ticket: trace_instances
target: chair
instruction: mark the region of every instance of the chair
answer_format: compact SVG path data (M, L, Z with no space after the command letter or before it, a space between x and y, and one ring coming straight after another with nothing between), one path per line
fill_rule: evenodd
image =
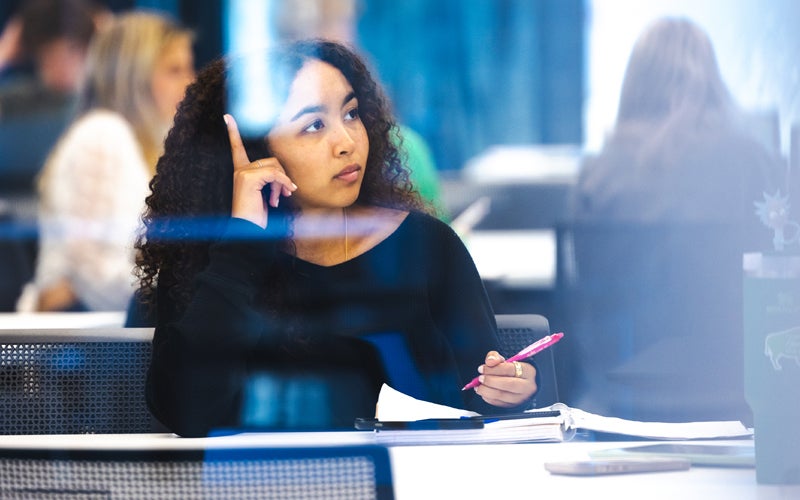
M550 334L550 329L548 319L542 315L532 314L495 314L498 329L499 351L506 358L512 356L540 338ZM533 402L532 407L545 407L560 401L555 368L555 356L554 351L560 346L556 345L535 355L532 359L537 369L537 383L539 388Z
M0 449L0 495L4 498L104 498L110 499L211 498L351 499L359 498L394 499L394 494L389 454L387 448L372 445L322 447L206 449L86 450Z
M153 431L158 428L146 405L144 393L145 378L151 355L152 329L100 329L78 330L14 330L0 331L0 415L0 434L140 433Z
M750 414L743 397L742 256L741 234L737 228L700 223L645 224L629 222L576 222L558 227L558 299L564 309L560 313L572 340L564 343L557 370L565 403L598 413L640 420L677 421L748 419Z
M17 301L25 284L33 278L38 242L38 232L34 225L23 223L6 207L6 203L0 198L0 312L11 312L15 310Z

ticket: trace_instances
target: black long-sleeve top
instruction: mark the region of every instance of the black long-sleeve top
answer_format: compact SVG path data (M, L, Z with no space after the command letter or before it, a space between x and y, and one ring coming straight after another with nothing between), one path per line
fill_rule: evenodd
M208 267L198 274L196 291L184 312L180 315L164 289L157 290L158 309L152 359L147 382L147 402L154 415L169 428L180 435L204 435L216 428L241 426L243 406L248 404L248 381L261 371L286 376L315 374L327 384L328 399L319 403L331 414L326 427L352 427L354 418L372 416L382 382L430 401L485 413L502 411L487 404L473 391L461 391L461 387L474 377L487 352L497 348L495 317L478 273L468 251L450 227L428 215L412 212L390 236L362 255L332 267L318 266L281 252L259 227L241 219L231 219L225 238L210 247ZM288 283L282 293L281 312L266 312L259 304L266 271L274 262L288 271Z

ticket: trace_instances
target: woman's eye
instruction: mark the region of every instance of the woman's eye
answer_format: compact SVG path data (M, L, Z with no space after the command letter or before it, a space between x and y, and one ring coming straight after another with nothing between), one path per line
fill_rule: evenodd
M357 107L353 108L346 113L344 118L348 121L350 121L355 120L359 118L359 112Z
M302 131L307 132L316 132L322 129L324 125L323 124L321 120L317 119L309 125Z

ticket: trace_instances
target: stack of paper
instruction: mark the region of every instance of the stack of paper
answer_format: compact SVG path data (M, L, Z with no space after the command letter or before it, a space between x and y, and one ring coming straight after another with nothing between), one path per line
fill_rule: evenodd
M471 429L401 430L379 430L375 432L377 441L386 444L450 444L561 441L572 439L577 429L662 440L731 438L752 436L752 431L737 421L692 422L680 423L643 422L596 415L558 403L550 407L526 411L530 418L494 419L485 415L483 428ZM477 413L419 400L384 385L379 395L377 417L380 422L413 422L430 419L452 419L481 417ZM554 410L559 411L560 416L552 416Z

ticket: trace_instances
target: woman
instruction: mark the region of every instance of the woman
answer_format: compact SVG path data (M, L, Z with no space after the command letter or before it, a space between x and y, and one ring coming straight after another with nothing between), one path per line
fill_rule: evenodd
M34 283L27 287L18 306L20 310L56 311L61 310L125 310L135 287L133 245L140 216L157 160L163 150L163 142L186 86L194 77L191 33L160 14L135 12L122 15L93 39L87 58L87 70L80 97L78 117L61 138L46 162L38 182L40 198L40 247Z
M470 255L450 228L424 212L419 195L412 189L391 135L396 132L387 101L359 57L340 44L323 41L295 42L267 59L279 109L269 116L272 126L254 141L242 141L234 116L225 114L227 63L218 60L202 71L181 104L154 179L145 217L146 233L139 241L142 296L155 307L156 325L147 389L148 402L154 415L171 430L185 436L204 435L216 428L251 424L278 427L352 427L355 417L372 416L381 383L432 401L487 412L523 406L537 390L533 365L505 363L494 349L497 344L493 313ZM473 391L460 391L483 359L484 382Z
M763 191L774 192L773 180L780 174L782 167L747 131L743 117L722 78L712 43L707 34L689 19L666 17L653 22L637 40L629 59L622 86L616 125L599 155L587 159L581 170L576 189L575 214L577 218L604 219L645 222L720 222L737 224L748 228L751 246L757 248L767 237L754 214L753 202L763 199Z
M572 369L562 385L568 401L589 411L633 419L661 421L749 420L742 384L742 253L769 248L771 235L756 217L754 203L763 199L763 192L774 192L773 183L783 168L747 131L741 113L722 79L710 38L696 23L684 18L667 17L656 20L639 37L630 56L622 86L616 125L600 154L584 161L575 190L575 226L569 234L576 280L563 301L571 326Z

